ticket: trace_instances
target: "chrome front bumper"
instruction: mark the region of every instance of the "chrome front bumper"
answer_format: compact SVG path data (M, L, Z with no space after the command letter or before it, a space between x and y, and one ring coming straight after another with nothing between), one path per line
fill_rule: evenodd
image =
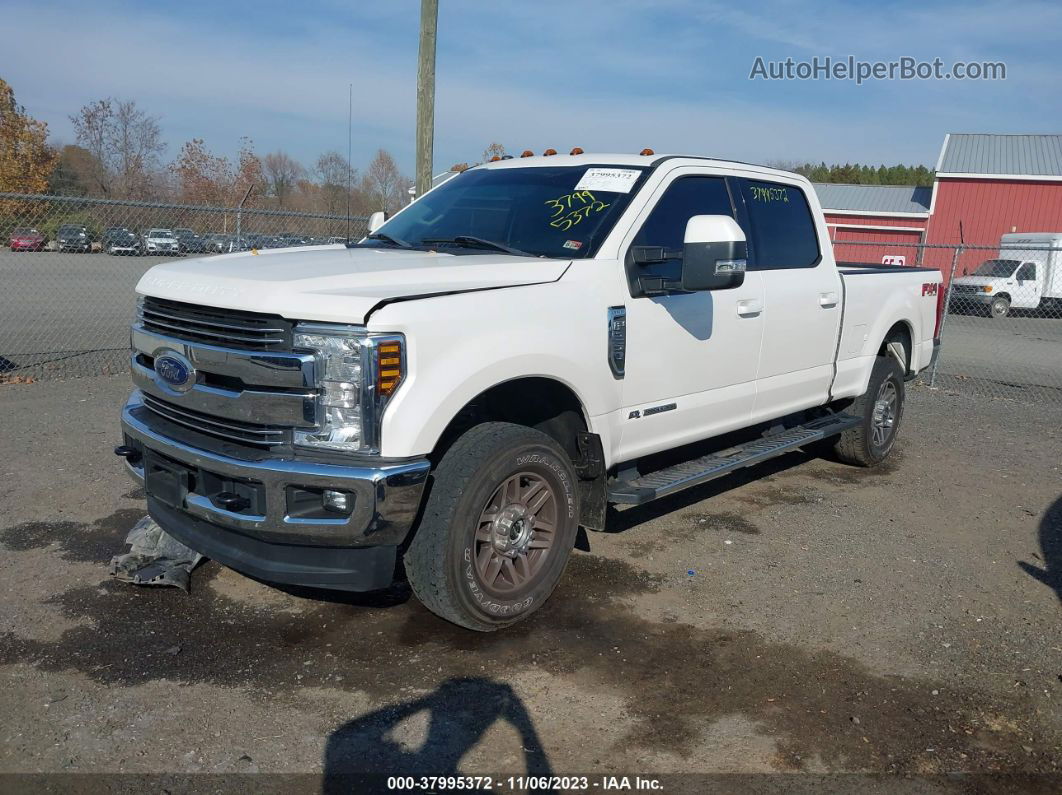
M431 464L422 458L369 466L350 466L304 461L296 458L244 460L197 448L153 429L153 416L144 406L138 389L124 406L121 422L127 446L135 448L140 456L126 462L133 476L144 484L150 509L155 504L168 521L156 516L165 529L181 539L181 530L167 525L185 516L192 523L206 523L222 534L226 531L269 544L304 546L350 547L397 546L404 541L416 517ZM301 489L325 489L345 491L354 498L350 515L316 519L291 514L290 492ZM221 482L239 483L263 495L256 510L230 511L215 504L217 494L205 493L209 485ZM153 489L154 478L144 470L152 466L151 475L168 467L176 471L175 484L164 489Z

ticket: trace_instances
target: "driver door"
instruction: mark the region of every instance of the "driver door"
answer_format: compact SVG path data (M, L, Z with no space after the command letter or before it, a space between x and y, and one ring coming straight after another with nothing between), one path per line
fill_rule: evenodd
M692 215L736 215L726 177L705 175L702 169L679 168L659 187L633 227L633 235L625 241L626 265L631 296L626 305L626 371L621 385L623 410L617 460L628 460L748 425L754 401L763 327L763 275L747 272L743 285L735 289L684 293L675 287L655 296L639 294L640 277L661 277L671 282L680 278L683 241L686 223ZM669 253L666 261L644 265L634 264L630 249L636 246L661 246Z

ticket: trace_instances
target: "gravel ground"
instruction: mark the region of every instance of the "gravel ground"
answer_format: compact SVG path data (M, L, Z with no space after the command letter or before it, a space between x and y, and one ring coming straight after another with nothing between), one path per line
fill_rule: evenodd
M530 620L502 634L474 635L446 624L421 608L401 585L381 594L344 596L270 588L209 562L194 573L191 592L144 589L108 580L107 563L144 509L141 495L112 456L125 377L0 386L0 672L0 773L332 773L367 771L407 774L644 774L803 773L783 779L788 788L831 781L815 774L896 773L917 777L884 781L916 791L954 787L942 773L1057 774L1062 758L1062 412L1047 407L912 388L898 452L883 469L859 470L798 453L662 502L614 514L610 533L589 534L590 553L577 552L552 600ZM1050 790L1051 779L1020 779Z

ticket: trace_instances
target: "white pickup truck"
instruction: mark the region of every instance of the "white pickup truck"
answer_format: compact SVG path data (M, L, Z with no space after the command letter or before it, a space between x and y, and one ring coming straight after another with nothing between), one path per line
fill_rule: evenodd
M145 486L149 512L168 533L211 558L264 581L349 590L385 588L404 570L415 594L437 615L474 630L494 630L525 618L548 599L564 570L580 527L603 530L608 504L640 504L824 439L849 463L873 467L890 453L903 415L905 382L929 365L934 354L943 292L939 271L915 268L836 265L821 208L809 181L793 173L706 158L644 154L507 158L470 169L413 202L358 243L232 254L156 266L142 278L132 340L133 393L122 414L123 443L116 451Z

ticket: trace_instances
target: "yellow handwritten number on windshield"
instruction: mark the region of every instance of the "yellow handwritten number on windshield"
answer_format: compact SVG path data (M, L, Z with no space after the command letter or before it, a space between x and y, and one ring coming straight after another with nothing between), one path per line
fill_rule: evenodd
M582 190L563 195L555 199L549 199L544 203L553 209L549 226L565 231L578 224L585 218L602 211L610 205L598 200L589 190Z

